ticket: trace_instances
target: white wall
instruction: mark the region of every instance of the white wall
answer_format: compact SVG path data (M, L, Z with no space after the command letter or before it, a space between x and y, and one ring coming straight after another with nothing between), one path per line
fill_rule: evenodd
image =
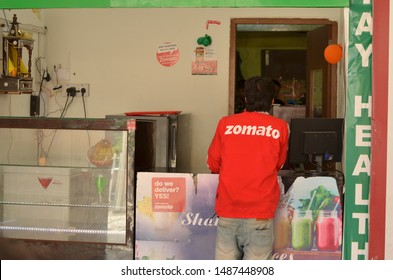
M89 83L91 96L86 99L88 117L103 117L108 114L121 113L131 111L178 110L191 114L191 172L208 172L205 162L207 149L213 135L218 120L228 112L230 19L242 17L325 18L339 22L339 30L342 30L343 9L292 9L270 8L244 9L201 8L149 9L139 8L137 9L53 9L43 10L44 24L48 27L46 53L46 60L50 70L55 65L69 66L72 74L71 82L82 83ZM207 20L218 20L222 25L210 25L207 32L213 39L213 45L218 51L218 76L191 76L191 61L197 38L206 34L205 24ZM164 67L156 61L156 49L162 42L171 42L177 44L181 55L178 63L171 67ZM11 97L14 108L10 112L4 103L5 98L0 95L0 115L30 114L26 102L16 108L17 97ZM50 98L50 111L55 111L66 99L52 90L46 92ZM84 117L81 99L75 99L66 117ZM46 84L50 90L54 85ZM338 93L341 98L344 93ZM25 18L19 17L21 22Z

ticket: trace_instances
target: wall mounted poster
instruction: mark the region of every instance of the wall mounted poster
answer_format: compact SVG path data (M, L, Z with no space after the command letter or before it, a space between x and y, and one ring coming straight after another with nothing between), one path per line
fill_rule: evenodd
M196 259L205 260L214 259L214 251L217 217L215 216L214 205L218 176L212 174L162 173L139 172L137 176L136 205L135 248L135 259L183 259L187 260Z
M193 54L192 65L192 74L195 75L217 75L217 54L216 49L211 46L211 45L206 47L202 45L198 45L194 50Z
M170 67L174 65L178 62L179 58L179 50L176 43L166 42L158 46L156 53L156 57L158 62L162 65L166 67Z

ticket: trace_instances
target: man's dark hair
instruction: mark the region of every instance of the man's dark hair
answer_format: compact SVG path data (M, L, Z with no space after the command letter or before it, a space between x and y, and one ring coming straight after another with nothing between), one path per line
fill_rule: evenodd
M255 111L259 111L266 112L270 111L274 97L275 97L276 91L274 82L270 78L262 77L255 76L246 80L245 85L246 109L246 111L252 112Z

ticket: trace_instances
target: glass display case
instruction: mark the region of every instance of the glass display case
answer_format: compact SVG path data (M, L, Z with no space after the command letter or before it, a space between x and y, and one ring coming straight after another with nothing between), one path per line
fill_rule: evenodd
M93 243L97 244L126 245L132 242L133 223L134 179L133 163L135 148L135 120L99 119L30 118L0 118L0 238L28 240Z

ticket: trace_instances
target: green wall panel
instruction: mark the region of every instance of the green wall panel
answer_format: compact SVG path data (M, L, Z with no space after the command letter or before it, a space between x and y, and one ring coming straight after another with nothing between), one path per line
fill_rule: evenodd
M349 0L149 0L151 1L143 0L81 0L0 0L0 8L4 9L35 8L118 8L125 7L134 8L183 7L347 7L349 4Z

